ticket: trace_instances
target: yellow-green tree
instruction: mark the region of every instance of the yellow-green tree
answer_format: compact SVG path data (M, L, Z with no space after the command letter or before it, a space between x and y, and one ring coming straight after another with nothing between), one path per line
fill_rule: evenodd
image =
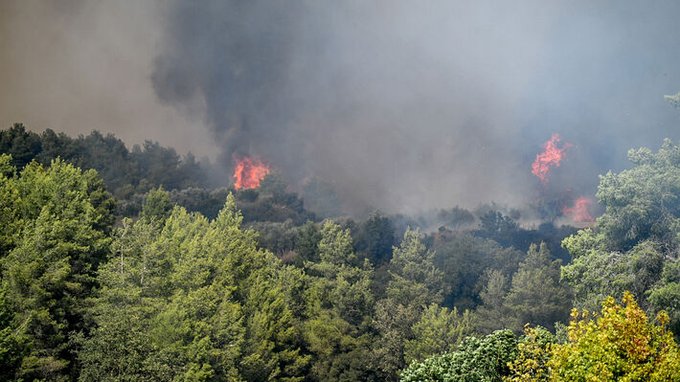
M517 356L513 361L508 364L510 371L510 375L504 376L503 380L507 382L546 382L550 381L550 370L547 365L551 357L551 348L555 344L556 340L555 336L547 330L541 327L532 327L527 324L524 329L524 335L520 340L517 346Z
M592 316L586 311L573 310L572 319L568 327L568 339L566 343L552 345L552 355L547 364L551 370L551 381L680 381L680 351L671 334L665 327L668 322L668 316L663 312L658 315L656 322L651 322L645 312L639 307L631 293L625 292L622 305L610 297L605 300L600 314Z

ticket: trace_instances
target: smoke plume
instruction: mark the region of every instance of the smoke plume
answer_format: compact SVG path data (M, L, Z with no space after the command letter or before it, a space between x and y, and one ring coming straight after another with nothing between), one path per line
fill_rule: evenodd
M215 1L156 2L141 6L92 5L84 2L71 2L68 12L41 5L43 21L73 41L68 46L79 55L66 61L89 69L85 72L112 90L110 103L115 105L131 95L115 86L125 74L115 69L121 53L141 55L127 58L144 64L128 73L138 79L131 90L155 93L156 99L142 98L139 111L175 116L167 126L149 116L121 122L145 122L134 127L148 130L150 138L187 134L199 137L208 130L213 145L194 146L219 150L227 175L233 168L232 158L252 155L265 160L296 185L313 176L331 182L344 199L357 209L368 206L389 211L407 212L451 205L472 206L489 200L516 205L536 199L538 193L568 191L576 195L593 195L598 173L623 169L627 149L641 145L657 147L663 137L679 138L680 113L663 99L663 94L675 94L680 88L680 22L680 1L577 1L551 2L528 0L515 2L434 0L420 3L405 1ZM566 160L553 171L546 190L531 173L531 163L554 132L573 145ZM106 41L105 58L115 58L108 72L88 66L89 54L78 51L80 45L92 47L91 39ZM3 38L3 52L17 50L16 41L31 45L45 37L30 34ZM83 110L106 121L126 109L118 107L101 112ZM3 18L11 19L29 7L15 1ZM16 88L27 84L10 82L3 98L10 98ZM2 70L6 77L23 63L15 62ZM130 26L141 33L129 39ZM49 68L50 60L31 65ZM39 93L39 83L29 87ZM82 130L99 127L94 122ZM83 23L73 26L72 17ZM64 81L82 81L68 76Z

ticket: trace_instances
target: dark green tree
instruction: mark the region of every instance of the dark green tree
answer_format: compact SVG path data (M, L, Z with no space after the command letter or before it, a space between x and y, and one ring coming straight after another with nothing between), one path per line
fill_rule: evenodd
M523 256L522 252L512 248L504 248L492 240L461 233L456 233L444 239L436 242L433 247L436 252L434 263L444 274L444 282L448 291L445 297L444 304L448 306L455 306L461 308L473 309L482 302L480 298L481 291L486 281L484 277L490 269L497 269L508 278L516 271L519 263Z
M409 343L415 347L417 339L413 329L421 318L422 313L428 305L441 303L444 292L443 274L434 264L435 254L427 249L422 241L420 232L407 230L399 247L393 248L393 255L390 265L390 278L386 290L386 298L378 301L376 305L376 312L373 324L379 336L374 346L374 366L381 374L381 378L385 380L397 380L398 372L406 366L407 362L405 348ZM414 352L413 356L420 356Z
M389 218L377 211L370 215L366 221L361 224L359 231L355 238L357 251L363 253L374 265L379 266L389 261L392 254L392 248L395 243L394 232L394 226Z
M0 153L12 155L12 163L16 168L21 169L33 160L41 152L42 148L41 140L39 135L35 133L27 131L24 125L20 123L15 123L12 127L7 130L0 131Z
M509 292L503 301L510 316L510 328L520 333L526 324L539 325L554 331L555 322L566 322L571 308L571 296L570 291L566 283L560 281L560 260L551 261L547 247L544 242L540 246L532 245L525 259L521 264L517 272L513 275Z
M84 172L57 159L47 169L32 161L19 175L2 181L3 188L13 190L15 207L14 242L10 242L9 251L2 261L2 308L13 313L5 317L3 330L11 329L11 336L5 339L21 350L10 358L22 360L12 365L2 365L3 370L14 379L38 379L65 380L75 378L79 369L72 340L77 333L87 331L85 316L87 301L96 285L97 268L107 254L110 241L106 234L111 224L108 196L94 171Z
M413 363L401 373L401 382L407 382L439 381L444 382L475 382L479 381L500 382L510 374L508 364L514 360L517 354L517 346L518 340L511 330L504 330L494 332L481 338L471 337L466 338L456 351L446 353L429 358L424 361Z
M352 240L349 231L330 221L325 221L322 226L318 250L320 261L316 263L308 262L306 266L312 276L309 288L306 293L306 314L308 318L304 323L304 337L308 348L313 356L311 374L314 379L319 381L346 380L370 380L369 348L372 340L366 329L372 314L373 298L371 287L372 269L367 261L359 268L352 246Z

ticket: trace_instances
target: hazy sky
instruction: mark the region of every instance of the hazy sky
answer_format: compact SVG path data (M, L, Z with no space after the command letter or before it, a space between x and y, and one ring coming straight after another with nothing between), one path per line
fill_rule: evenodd
M643 144L657 148L663 137L680 138L680 112L665 102L662 95L680 92L680 2L676 1L403 1L129 1L4 1L0 2L0 82L3 90L0 102L0 121L6 126L19 120L38 132L48 128L73 134L97 130L114 133L130 144L150 139L196 154L222 157L226 167L232 155L256 155L278 167L294 184L314 175L333 183L347 199L393 211L475 204L492 200L514 204L530 201L543 193L571 190L576 194L593 194L598 174L625 166L625 151ZM532 160L554 131L573 145L563 166L557 169L547 190L529 173Z

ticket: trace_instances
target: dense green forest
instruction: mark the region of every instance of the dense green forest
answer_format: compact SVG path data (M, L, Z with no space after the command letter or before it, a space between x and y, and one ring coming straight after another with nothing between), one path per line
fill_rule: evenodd
M150 142L128 149L120 139L97 132L74 138L48 130L38 135L19 124L0 132L0 379L10 381L469 381L588 381L593 380L680 381L680 350L675 341L680 332L680 147L666 139L657 152L644 148L630 151L631 168L602 176L596 196L604 212L591 227L580 229L548 223L526 228L508 211L490 204L471 211L456 206L427 216L390 215L377 211L358 217L343 216L321 201L333 199L332 192L315 184L310 211L305 196L296 195L277 174L266 177L258 189L234 190L227 177L215 182L216 165Z

